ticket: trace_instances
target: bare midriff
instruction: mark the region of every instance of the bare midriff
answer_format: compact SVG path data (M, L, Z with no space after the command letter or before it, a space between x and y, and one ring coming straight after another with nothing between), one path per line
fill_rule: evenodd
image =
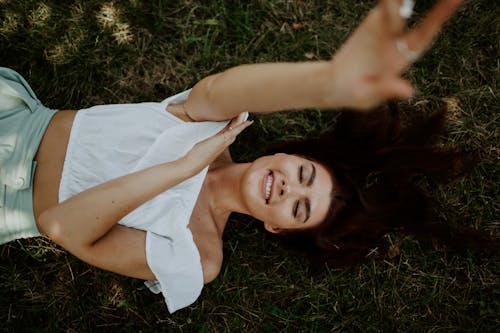
M36 221L42 212L50 207L58 204L58 194L65 157L73 121L77 111L73 110L61 110L54 115L49 124L40 144L35 158L37 165L34 177L33 199L34 213Z

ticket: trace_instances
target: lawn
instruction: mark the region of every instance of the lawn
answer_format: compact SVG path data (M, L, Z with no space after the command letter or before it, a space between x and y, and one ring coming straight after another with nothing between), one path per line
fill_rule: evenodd
M389 235L395 255L383 260L368 259L361 264L346 270L327 269L319 274L309 273L304 255L285 248L273 238L265 234L259 223L246 216L232 215L224 236L224 263L219 278L205 287L197 303L170 315L161 296L149 293L141 281L112 274L87 265L44 238L17 241L0 246L0 331L13 332L331 332L500 332L500 257L471 253L458 254L417 242L413 238ZM13 68L24 76L44 103L51 108L77 109L99 104L157 101L190 87L203 77L243 63L329 59L375 2L350 0L326 1L281 0L232 1L168 0L146 1L58 1L0 0L0 66ZM451 112L440 143L480 150L481 160L468 176L447 185L438 185L423 180L422 186L433 199L437 218L444 222L469 225L495 235L500 233L499 156L500 2L488 0L467 1L454 17L434 46L406 75L419 90L415 97L400 106L424 113L447 103ZM250 160L270 143L320 134L335 124L339 112L306 110L251 117L256 121L233 146L233 155L237 161ZM435 1L418 1L416 18L422 15Z

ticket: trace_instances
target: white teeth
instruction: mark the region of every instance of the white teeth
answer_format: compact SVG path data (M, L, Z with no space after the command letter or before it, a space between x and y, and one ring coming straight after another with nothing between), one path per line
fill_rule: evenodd
M266 201L269 200L271 192L271 188L273 181L273 175L270 173L267 177L267 179L265 189L265 197Z

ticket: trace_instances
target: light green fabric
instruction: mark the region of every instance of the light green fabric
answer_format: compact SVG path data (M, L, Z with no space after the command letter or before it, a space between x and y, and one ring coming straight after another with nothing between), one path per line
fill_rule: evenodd
M0 244L16 239L37 236L41 235L36 227L33 211L32 193L33 189L32 184L36 162L33 160L44 133L52 117L56 111L47 108L40 102L31 88L21 75L11 69L0 67Z

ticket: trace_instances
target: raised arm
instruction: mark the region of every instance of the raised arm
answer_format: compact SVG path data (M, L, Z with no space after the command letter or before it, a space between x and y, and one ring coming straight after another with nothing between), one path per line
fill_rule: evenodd
M196 84L184 106L190 117L196 120L218 120L229 119L244 111L259 113L315 107L320 108L343 108L368 109L388 99L408 98L413 90L410 83L400 76L431 44L443 25L460 4L462 0L441 0L428 14L417 27L411 30L406 30L406 18L411 1L399 0L381 0L377 6L372 10L342 47L330 61L305 62L301 63L269 63L238 66L221 73L207 77Z

